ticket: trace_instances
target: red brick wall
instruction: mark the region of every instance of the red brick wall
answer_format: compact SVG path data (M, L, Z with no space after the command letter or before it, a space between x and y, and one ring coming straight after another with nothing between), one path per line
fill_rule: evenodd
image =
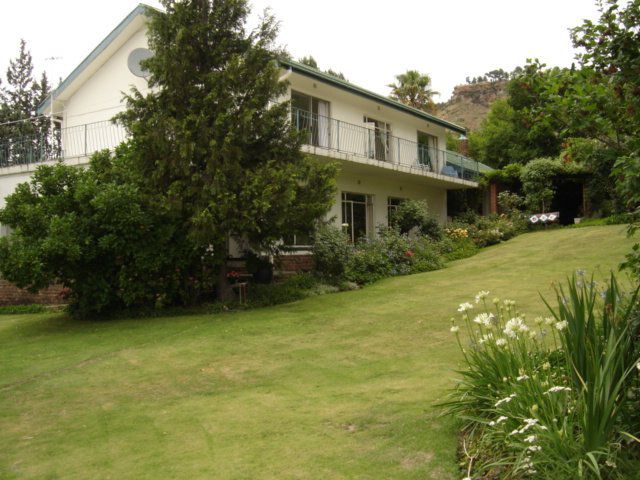
M278 267L280 271L284 273L293 272L304 272L313 270L314 266L313 256L309 254L299 254L295 255L283 255L278 258Z
M65 303L61 295L62 289L61 285L54 285L42 290L35 294L19 288L4 279L0 279L0 305L44 304L44 305Z

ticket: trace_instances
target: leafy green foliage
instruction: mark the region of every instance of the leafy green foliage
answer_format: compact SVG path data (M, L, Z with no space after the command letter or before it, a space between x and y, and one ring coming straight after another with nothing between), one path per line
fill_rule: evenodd
M426 237L422 236L410 237L394 228L383 228L375 239L365 239L356 245L345 269L345 279L360 284L371 283L386 277L436 270L443 267L443 263L435 244Z
M149 73L149 92L145 95L134 89L127 99L127 111L118 116L133 138L132 167L138 172L144 189L154 194L182 224L187 234L188 248L208 257L219 273L218 295L228 295L225 271L228 237L233 236L257 250L275 249L280 239L289 234L308 232L316 219L327 211L332 203L336 165L315 162L300 152L301 137L289 126L289 105L277 101L286 93L287 83L278 81L280 71L276 58L282 54L274 45L278 28L275 20L267 15L253 32L247 34L245 27L250 8L245 0L182 2L165 0L163 4L167 13L149 10L148 42L154 56L144 61Z
M558 159L544 158L540 158L531 161L523 167L521 174L522 185L525 196L525 202L530 210L536 212L547 212L550 207L552 201L555 193L555 187L554 180L559 176L563 174L573 174L578 173L582 170L580 166L570 162L565 162Z
M464 357L465 368L460 371L462 379L446 405L450 413L466 421L467 449L475 454L468 468L480 477L489 474L503 478L530 476L543 479L604 478L616 479L629 478L637 469L640 454L628 432L637 432L632 411L638 377L638 353L634 347L634 339L638 332L636 293L624 294L613 275L602 288L579 272L563 287L557 289L557 308L547 304L552 316L527 322L525 315L513 301L495 298L490 305L487 291L479 292L474 303L464 303L459 306L464 334L459 333L461 327L453 318L451 330L455 335Z
M113 159L107 151L94 155L87 170L61 164L39 166L29 183L20 184L14 193L6 197L6 206L0 212L0 222L14 229L10 235L0 239L0 267L3 277L21 287L36 291L55 283L61 283L68 291L67 297L73 312L80 316L108 313L119 308L180 303L190 303L212 287L199 256L185 245L183 229L169 211L136 186L138 182L130 168L128 146L120 147Z
M388 85L392 90L390 97L395 100L417 109L432 113L435 109L435 104L433 100L433 96L439 93L431 89L431 79L429 75L421 73L415 70L409 70L406 72L395 76L397 83L392 83Z
M404 200L391 215L391 223L394 227L398 228L401 233L406 234L415 229L419 233L427 236L435 240L441 239L443 233L440 225L436 217L432 215L429 211L427 202L422 200Z
M316 229L314 236L314 243L313 252L316 270L327 277L335 279L340 279L344 277L345 270L353 251L353 247L349 240L348 235L343 231L331 225L323 224Z

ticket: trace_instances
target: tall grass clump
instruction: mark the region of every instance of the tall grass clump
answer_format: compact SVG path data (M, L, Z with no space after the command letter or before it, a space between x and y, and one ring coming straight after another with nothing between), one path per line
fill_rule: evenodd
M619 479L635 477L640 470L640 425L638 411L640 364L638 344L638 290L627 294L613 275L601 285L579 272L556 289L557 306L545 301L551 315L529 320L512 300L489 299L489 292L480 292L473 301L459 305L459 320L453 318L451 328L462 352L464 364L458 385L444 405L447 412L463 420L462 451L466 461L465 478Z

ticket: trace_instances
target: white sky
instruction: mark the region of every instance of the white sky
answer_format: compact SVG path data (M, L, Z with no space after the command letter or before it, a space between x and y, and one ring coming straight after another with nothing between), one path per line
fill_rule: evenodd
M511 69L533 56L550 65L569 66L575 57L567 30L580 24L583 18L598 18L595 0L385 0L326 0L313 2L302 0L252 0L255 16L268 6L281 24L280 43L286 46L294 58L312 54L321 68L342 71L351 82L382 94L389 93L386 85L394 80L394 75L412 68L431 75L434 89L443 94L436 101L444 101L449 97L454 86L464 82L466 76L476 76L496 68ZM19 39L24 38L33 55L36 72L47 70L51 80L64 79L90 52L138 3L134 0L2 0L2 14L0 18L0 72L3 79L10 58L17 56ZM149 0L147 4L158 6L160 2ZM53 61L44 58L63 57Z

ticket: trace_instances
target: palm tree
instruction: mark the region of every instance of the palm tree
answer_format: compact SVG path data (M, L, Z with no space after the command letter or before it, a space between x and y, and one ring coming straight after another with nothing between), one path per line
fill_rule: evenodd
M433 112L435 109L435 103L431 97L440 93L431 89L431 77L427 74L422 74L416 70L408 70L407 72L396 76L397 83L393 83L388 85L392 90L390 96L391 98L414 108L428 112Z

